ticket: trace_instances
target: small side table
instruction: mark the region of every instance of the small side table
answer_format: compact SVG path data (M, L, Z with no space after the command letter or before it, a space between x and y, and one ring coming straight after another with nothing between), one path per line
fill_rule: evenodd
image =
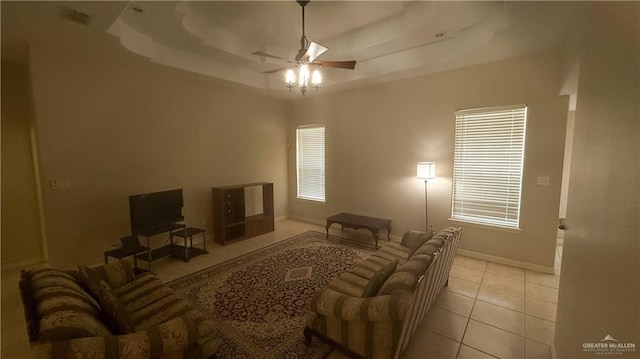
M172 237L171 241L173 244L173 236L183 238L185 243L185 250L186 256L185 260L188 261L192 256L196 256L200 254L208 253L206 249L206 241L205 230L198 228L192 227L188 227L183 230L178 230L170 233L171 237ZM201 234L203 237L203 249L195 248L193 246L193 237ZM189 239L189 244L187 247L187 239Z
M146 271L137 267L137 254L145 252L149 250L149 248L145 246L140 245L140 246L133 248L127 248L127 250L123 247L116 248L111 250L104 251L104 260L105 264L108 264L108 257L112 257L118 259L122 259L133 255L134 259L134 270L138 275L138 272L142 272Z

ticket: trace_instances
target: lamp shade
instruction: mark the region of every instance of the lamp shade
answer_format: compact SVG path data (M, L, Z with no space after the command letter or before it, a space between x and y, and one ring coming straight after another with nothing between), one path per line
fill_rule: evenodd
M433 179L436 177L435 172L435 162L418 162L417 165L417 178L426 180L429 179Z

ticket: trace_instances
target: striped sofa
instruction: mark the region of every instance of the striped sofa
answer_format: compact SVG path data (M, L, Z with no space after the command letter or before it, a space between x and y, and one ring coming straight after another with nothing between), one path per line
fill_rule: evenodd
M404 234L400 243L391 242L377 250L373 255L357 264L355 268L340 275L314 294L307 307L306 324L304 332L307 346L316 337L331 344L348 356L359 358L399 358L416 328L441 290L446 284L461 233L461 228L450 227L442 230L433 235L422 232L409 231Z
M40 268L22 272L19 285L24 307L30 344L36 358L141 358L214 358L219 339L219 334L207 313L191 305L163 284L155 275L146 273L136 277L128 261L120 261L93 268L82 266L75 272L51 268Z

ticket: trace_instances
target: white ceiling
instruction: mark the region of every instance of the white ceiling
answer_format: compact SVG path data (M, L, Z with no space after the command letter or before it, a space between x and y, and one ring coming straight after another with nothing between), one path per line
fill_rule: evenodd
M324 69L323 91L337 90L511 58L556 47L562 44L573 13L580 3L562 2L444 1L323 1L315 0L306 5L306 37L330 48L318 60L357 60L356 70ZM174 1L94 2L3 3L3 51L8 51L4 39L16 40L29 24L16 24L4 17L8 12L39 12L31 17L35 28L38 21L60 22L59 9L63 6L90 14L93 20L89 27L102 31L120 41L123 47L154 62L264 90L269 94L290 96L283 82L283 73L265 75L263 71L285 66L287 62L250 55L255 51L263 51L292 60L300 46L301 26L301 7L294 0L282 1Z

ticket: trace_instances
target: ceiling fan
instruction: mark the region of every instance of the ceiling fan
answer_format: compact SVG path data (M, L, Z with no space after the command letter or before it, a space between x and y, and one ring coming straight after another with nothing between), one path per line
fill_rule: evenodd
M299 70L297 78L292 69L288 70L285 77L285 82L290 90L296 86L300 87L303 95L304 95L308 86L318 89L321 82L321 76L318 69L321 67L347 69L353 70L356 64L356 60L348 61L315 61L319 56L328 50L328 48L314 41L309 42L305 34L305 7L311 0L295 0L302 7L302 35L300 41L300 48L294 60L289 60L288 63L294 63ZM252 52L253 55L277 59L286 60L282 57L266 53L261 51ZM285 67L275 69L262 72L268 74L276 73L285 70Z

